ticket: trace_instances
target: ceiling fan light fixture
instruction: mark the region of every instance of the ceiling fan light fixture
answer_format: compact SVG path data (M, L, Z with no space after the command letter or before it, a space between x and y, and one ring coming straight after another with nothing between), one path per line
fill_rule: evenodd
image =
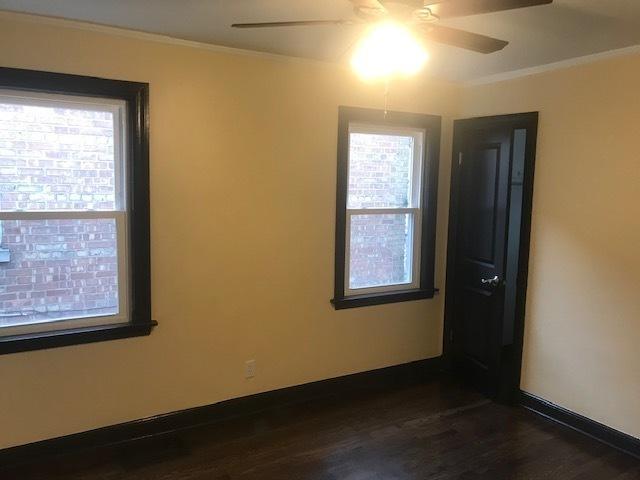
M352 67L361 78L368 80L387 79L395 75L409 76L418 73L422 68L428 59L429 55L418 40L416 40L408 28L402 25L392 22L384 22L374 26L366 36L358 43L351 61Z

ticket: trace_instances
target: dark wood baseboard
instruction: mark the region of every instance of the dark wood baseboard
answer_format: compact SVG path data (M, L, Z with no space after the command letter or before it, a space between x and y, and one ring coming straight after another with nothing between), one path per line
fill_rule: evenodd
M566 409L553 403L526 392L520 391L520 404L524 407L538 414L593 438L599 441L636 457L640 459L640 439L636 438L590 419Z
M79 433L0 450L0 469L34 462L49 457L63 455L83 450L124 443L168 434L185 429L214 423L233 417L254 414L283 406L302 403L323 398L371 392L382 389L419 384L433 377L441 371L441 356L399 365L300 385L229 400L205 406L178 411Z

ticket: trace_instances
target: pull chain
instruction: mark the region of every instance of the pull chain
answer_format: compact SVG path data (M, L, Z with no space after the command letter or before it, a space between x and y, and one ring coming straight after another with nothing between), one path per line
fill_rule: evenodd
M386 119L388 111L388 106L389 86L389 81L387 78L385 81L384 100L384 119Z

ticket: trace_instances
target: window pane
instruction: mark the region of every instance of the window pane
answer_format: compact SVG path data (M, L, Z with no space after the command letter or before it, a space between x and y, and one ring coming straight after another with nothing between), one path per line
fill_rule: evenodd
M0 264L0 326L7 326L54 321L64 319L118 314L118 294L116 221L112 219L58 219L54 220L20 220L2 221L2 247L10 251L10 262Z
M5 211L26 210L30 211L47 210L115 210L115 198L114 115L112 111L99 111L68 108L68 104L62 102L59 106L39 106L9 103L0 97L0 208Z
M411 200L411 174L413 161L414 138L410 136L369 134L363 133L351 133L349 147L349 179L347 208L378 208L409 207Z
M349 285L351 289L410 283L412 282L411 264L412 252L412 214L367 214L367 215L351 215L350 234Z

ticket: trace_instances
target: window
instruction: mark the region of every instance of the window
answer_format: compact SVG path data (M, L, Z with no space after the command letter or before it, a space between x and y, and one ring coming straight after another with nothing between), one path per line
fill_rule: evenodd
M337 309L433 297L434 292L433 279L437 175L440 128L440 118L435 116L390 112L385 113L374 110L341 107L339 122L335 297L332 302Z
M155 323L150 320L147 105L148 85L68 75L0 68L0 353L5 353L148 334Z

